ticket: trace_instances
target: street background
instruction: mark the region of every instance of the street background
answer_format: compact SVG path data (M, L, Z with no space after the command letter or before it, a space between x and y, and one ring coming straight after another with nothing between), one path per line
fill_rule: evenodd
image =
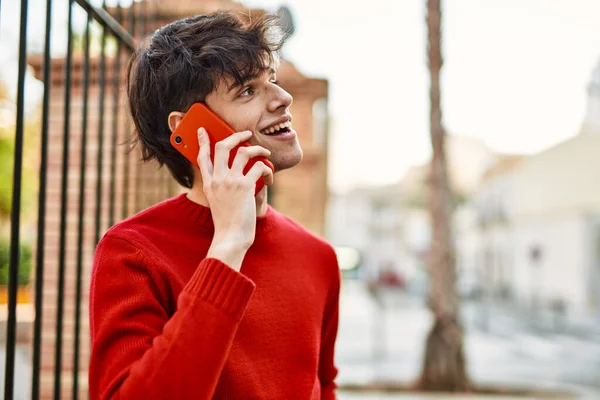
M340 399L449 398L448 394L407 393L369 394L350 389L385 382L406 387L421 375L426 338L435 318L427 306L432 294L427 262L433 248L433 220L429 211L431 143L429 90L434 76L428 64L428 13L435 2L384 0L352 3L329 0L134 0L55 0L49 6L45 0L3 0L0 19L0 376L14 372L15 399L29 399L37 381L41 398L67 398L73 390L86 399L89 355L88 290L95 243L110 226L145 208L182 192L165 169L139 163L139 148L129 153L123 145L134 131L125 99L125 67L135 46L162 25L190 15L228 10L252 17L268 11L280 14L292 35L284 46L277 80L295 98L291 110L304 154L304 161L291 170L279 172L269 194L269 204L335 246L343 279L336 358L339 369ZM595 0L444 0L441 6L441 51L444 61L439 82L452 211L451 231L467 371L472 382L480 387L567 392L578 398L600 399L600 52L600 3ZM18 271L16 302L9 304L9 258L18 246L21 257L11 271ZM15 183L21 183L21 201L13 204ZM27 28L19 30L22 11L27 11ZM22 158L22 175L19 179L14 163ZM21 229L11 244L13 227Z

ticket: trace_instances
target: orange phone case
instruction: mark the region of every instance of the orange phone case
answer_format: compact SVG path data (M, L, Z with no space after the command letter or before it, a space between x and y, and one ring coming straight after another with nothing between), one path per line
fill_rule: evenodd
M175 131L171 134L170 139L171 144L194 165L199 168L197 160L199 149L198 137L197 130L201 127L205 128L210 138L211 154L211 160L214 164L215 144L236 132L229 125L202 103L194 103L182 119ZM272 163L264 157L256 157L249 160L243 172L245 175L257 161L261 161L274 171ZM240 146L249 146L249 142L244 142L231 150L229 161L230 168ZM263 177L260 177L256 184L255 195L265 186Z

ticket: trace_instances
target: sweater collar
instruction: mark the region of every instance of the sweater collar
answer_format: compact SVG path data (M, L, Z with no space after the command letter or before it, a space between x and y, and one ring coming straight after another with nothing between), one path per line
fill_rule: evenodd
M182 215L188 217L191 222L211 231L214 232L214 227L210 208L194 202L187 197L187 193L183 193L174 198L174 201L180 210ZM264 233L273 228L276 223L277 213L270 205L267 205L267 210L265 215L257 218L256 234L258 235Z

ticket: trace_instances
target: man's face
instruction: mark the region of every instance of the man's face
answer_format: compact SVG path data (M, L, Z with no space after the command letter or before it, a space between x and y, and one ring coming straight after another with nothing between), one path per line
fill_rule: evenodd
M269 159L277 171L293 167L302 160L302 152L296 134L291 125L292 119L289 109L293 99L291 95L276 84L275 70L266 70L258 77L247 82L243 86L231 88L232 80L222 79L215 90L208 95L205 100L208 107L228 123L237 132L248 130L252 131L253 135L249 142L253 145L259 145L271 151Z

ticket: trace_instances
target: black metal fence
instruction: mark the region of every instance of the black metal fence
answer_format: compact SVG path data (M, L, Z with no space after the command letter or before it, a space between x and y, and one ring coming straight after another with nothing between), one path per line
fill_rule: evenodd
M151 2L132 2L131 6L107 8L106 4L94 4L87 0L68 0L66 53L61 59L60 79L52 75L53 65L58 62L53 56L53 16L60 8L58 2L46 0L43 54L39 78L44 84L39 130L37 203L35 253L31 293L34 300L32 332L29 344L31 381L25 386L33 399L44 397L65 398L65 374L73 373L68 380L74 400L84 393L79 373L87 367L81 353L83 338L81 321L87 318L83 297L86 267L85 254L90 254L104 231L120 219L147 205L144 201L146 196L140 191L144 176L137 170L136 152L126 155L122 132L132 132L123 100L124 71L127 58L134 48L135 38L144 35L153 26ZM16 90L12 184L12 201L10 209L10 259L8 269L8 287L4 392L5 400L18 396L15 383L23 377L16 376L17 322L17 299L22 229L22 195L25 127L26 123L26 74L28 63L27 33L32 5L26 0L20 0L18 66ZM170 196L174 189L162 174L151 184L154 195L150 202ZM52 385L45 389L42 380L44 350L49 353L47 346L52 347L53 359ZM44 312L56 312L53 338L45 337ZM81 15L82 9L87 17L82 31L75 30L75 10ZM73 307L72 335L67 331L65 306ZM52 108L58 94L51 91L56 87L51 83L59 80L62 108ZM47 282L57 289L50 305L45 297ZM48 211L50 187L56 195L57 206ZM49 149L57 147L62 153L61 161L49 156ZM54 218L59 228L50 232L47 225L49 218ZM57 252L49 252L48 239L57 241ZM62 126L59 130L53 122L58 112ZM73 148L79 152L76 166L73 160ZM68 297L67 284L74 285L74 292ZM76 185L68 179L74 171L77 177ZM69 369L64 368L66 357L72 357ZM93 230L93 239L86 240L86 232ZM53 165L59 175L48 176ZM74 101L74 88L78 89L78 102ZM56 270L44 269L50 261ZM57 129L63 138L56 144ZM6 1L0 4L0 16L3 12ZM80 119L73 121L74 114L80 115ZM130 188L136 189L133 200ZM67 273L69 265L73 266L72 273ZM76 228L69 229L70 220ZM75 50L79 51L79 58L75 58Z

